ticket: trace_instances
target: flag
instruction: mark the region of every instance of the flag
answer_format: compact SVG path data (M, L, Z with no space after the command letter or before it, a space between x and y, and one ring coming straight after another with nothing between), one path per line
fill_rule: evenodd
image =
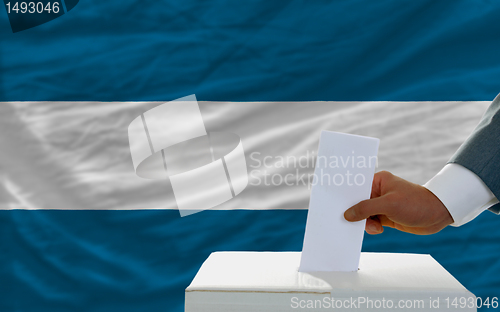
M329 130L376 137L381 139L377 170L386 170L421 185L438 172L473 129L490 102L500 91L500 30L497 25L500 3L479 4L471 1L344 1L338 2L200 1L88 1L80 3L61 18L13 34L6 14L0 16L0 264L0 311L183 311L184 291L209 253L216 251L301 251L304 234L310 185L320 130ZM170 180L144 180L135 173L127 128L136 117L164 103L195 93L206 132L230 132L240 137L248 174L248 186L238 194L208 210L184 217L180 216ZM487 212L461 228L447 228L433 236L415 236L388 229L382 236L365 236L362 251L429 253L473 293L482 298L498 296L499 257L495 216Z

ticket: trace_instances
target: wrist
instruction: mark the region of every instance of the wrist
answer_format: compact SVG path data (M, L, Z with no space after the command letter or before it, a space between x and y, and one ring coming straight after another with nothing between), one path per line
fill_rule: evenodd
M435 221L433 226L439 229L435 232L437 232L449 225L453 224L454 220L452 216L444 204L433 192L426 188L422 187L425 191L429 200L430 205L429 206L432 211L431 215L432 215Z

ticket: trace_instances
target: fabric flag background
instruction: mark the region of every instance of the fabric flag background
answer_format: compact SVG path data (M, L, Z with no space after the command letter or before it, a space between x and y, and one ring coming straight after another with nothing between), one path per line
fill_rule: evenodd
M500 4L494 1L364 1L321 2L217 1L105 1L84 0L62 17L32 29L12 34L6 14L0 14L0 227L0 311L183 311L184 291L202 263L212 251L240 250L297 251L302 247L309 191L306 185L265 185L255 182L265 174L307 174L314 167L278 166L279 156L313 157L321 129L380 137L379 170L388 170L413 182L423 184L441 168L474 127L491 100L500 92L500 30L498 23ZM127 126L133 118L156 105L195 93L208 131L229 131L241 136L250 175L249 186L238 196L211 210L180 218L167 183L143 180L134 175L127 139ZM475 295L482 298L500 296L500 262L498 217L487 212L461 228L448 228L432 236L416 236L388 229L380 236L365 235L363 251L429 253ZM269 166L264 163L264 156L271 156Z

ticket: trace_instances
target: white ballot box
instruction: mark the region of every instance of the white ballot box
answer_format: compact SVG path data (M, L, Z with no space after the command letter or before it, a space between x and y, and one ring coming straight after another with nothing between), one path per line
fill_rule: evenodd
M435 260L430 255L391 253L361 253L359 268L358 272L299 272L301 252L214 252L206 260L185 292L185 312L258 312L305 311L388 311L392 310L445 311L475 311L475 296L465 288Z

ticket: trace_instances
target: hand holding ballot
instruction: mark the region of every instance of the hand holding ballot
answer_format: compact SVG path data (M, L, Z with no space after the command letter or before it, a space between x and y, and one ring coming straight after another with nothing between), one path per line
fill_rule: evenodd
M500 213L500 146L500 93L493 101L476 128L469 137L456 152L441 171L423 186L412 183L384 171L375 174L372 187L371 199L362 201L345 211L344 217L348 221L359 221L367 218L365 231L371 234L378 234L383 232L383 225L403 231L416 234L432 234L438 232L448 225L460 226L470 221L487 209L496 214Z
M447 209L443 204L434 194L424 187L410 182L396 176L386 171L382 171L375 174L372 187L371 198L360 202L347 210L344 214L346 221L359 221L367 218L366 227L366 232L370 234L379 234L383 232L383 226L395 228L401 231L422 235L435 233L441 230L448 225L453 224L453 219Z

